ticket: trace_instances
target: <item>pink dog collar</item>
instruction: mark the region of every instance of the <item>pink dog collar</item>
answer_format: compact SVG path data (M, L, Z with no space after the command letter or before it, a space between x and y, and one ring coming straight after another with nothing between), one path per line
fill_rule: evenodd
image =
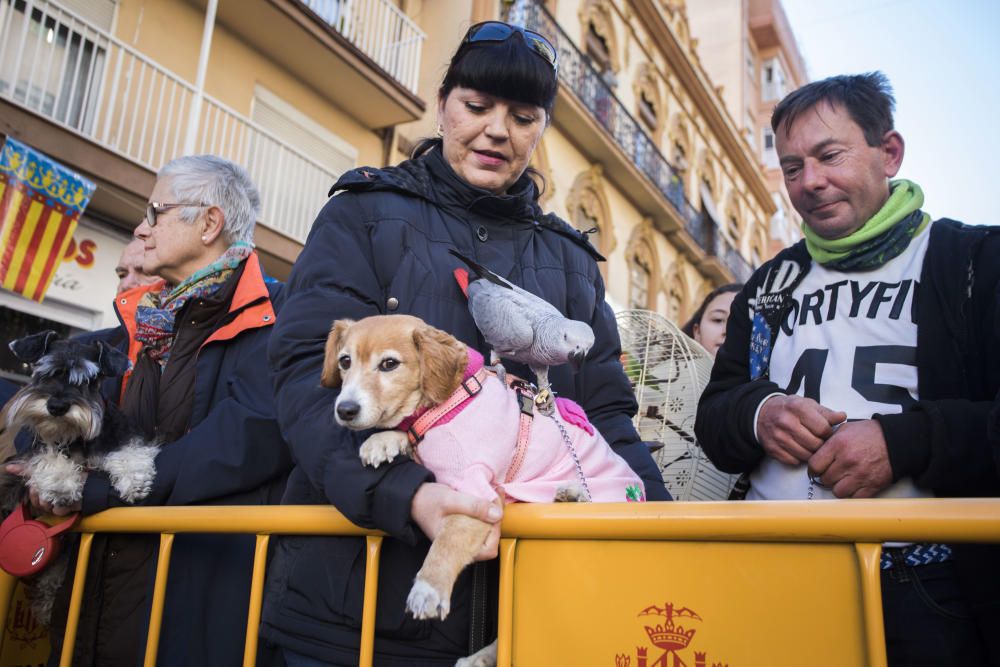
M482 355L472 348L467 348L468 360L462 383L444 402L437 406L419 409L413 414L405 418L397 425L396 430L406 431L412 446L420 441L427 430L439 423L446 423L452 419L465 407L465 403L480 391L487 373L484 367L484 359Z

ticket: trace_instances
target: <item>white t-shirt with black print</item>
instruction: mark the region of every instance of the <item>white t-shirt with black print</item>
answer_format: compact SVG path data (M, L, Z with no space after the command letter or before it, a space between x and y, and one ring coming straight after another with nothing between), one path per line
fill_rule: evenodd
M900 413L918 399L916 353L918 316L916 294L930 233L929 225L912 240L904 252L876 270L847 273L829 270L815 262L793 293L794 304L775 339L770 362L770 379L790 393L808 397L831 409L845 412L850 420L870 419L873 414ZM806 465L789 466L767 456L751 476L751 489L746 499L834 499L831 490L814 483L811 490ZM933 495L916 488L910 479L903 479L881 492L878 497L924 497Z

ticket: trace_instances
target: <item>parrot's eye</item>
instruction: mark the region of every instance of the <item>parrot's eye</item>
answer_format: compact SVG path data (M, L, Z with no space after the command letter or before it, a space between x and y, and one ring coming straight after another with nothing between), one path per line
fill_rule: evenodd
M391 371L396 369L400 364L399 360L394 358L389 357L382 360L379 365L379 370L384 371Z
M351 365L351 359L349 355L345 354L339 357L338 363L340 370L348 370Z

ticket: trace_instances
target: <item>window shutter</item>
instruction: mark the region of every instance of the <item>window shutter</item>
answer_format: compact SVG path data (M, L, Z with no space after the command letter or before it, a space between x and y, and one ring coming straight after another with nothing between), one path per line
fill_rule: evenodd
M252 120L266 130L282 141L293 147L338 176L355 167L357 160L357 150L347 142L303 114L294 107L267 90L258 86L255 92L252 110Z
M110 32L113 26L116 4L116 0L60 0L59 4L102 30Z

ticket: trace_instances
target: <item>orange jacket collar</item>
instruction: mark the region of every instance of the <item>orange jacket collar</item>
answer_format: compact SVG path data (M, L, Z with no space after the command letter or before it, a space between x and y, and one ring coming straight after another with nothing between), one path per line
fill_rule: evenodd
M263 277L257 253L253 252L246 260L244 270L230 304L229 313L240 311L233 320L216 330L201 347L215 341L230 340L243 331L273 325L275 319L275 315ZM162 280L152 284L139 286L116 296L115 305L121 320L128 333L129 344L128 355L133 365L143 344L136 339L136 312L139 302L144 294L150 291L162 289L164 284ZM131 368L123 378L122 393L131 373Z

